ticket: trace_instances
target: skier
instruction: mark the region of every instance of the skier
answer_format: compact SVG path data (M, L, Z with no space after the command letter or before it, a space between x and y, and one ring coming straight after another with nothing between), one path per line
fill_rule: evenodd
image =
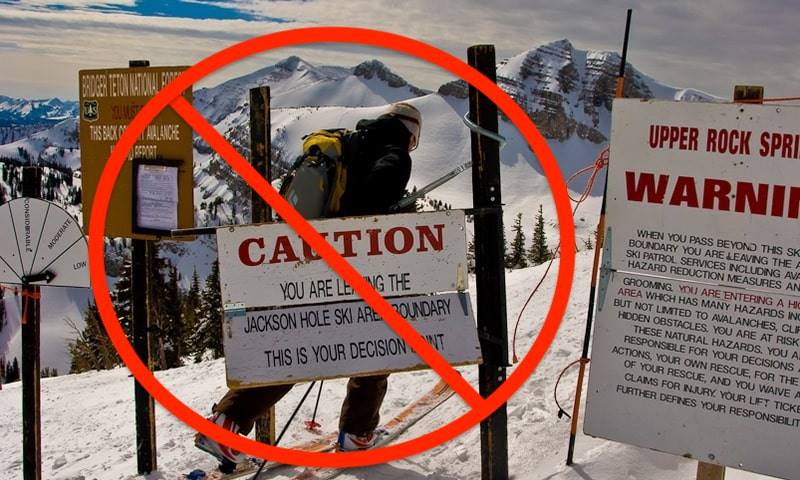
M410 176L411 160L409 153L418 147L421 130L421 114L412 104L401 102L390 105L386 112L375 119L362 119L357 124L358 142L356 158L348 162L346 189L341 199L340 216L387 214L390 207L402 198ZM380 420L379 411L386 393L388 374L350 378L347 387L347 393L341 408L337 449L342 452L372 448L381 436L375 432ZM291 390L292 384L234 390L230 389L213 408L210 420L228 430L246 436L251 430L257 417L261 416ZM223 461L238 463L247 460L245 455L198 433L195 442L196 446Z

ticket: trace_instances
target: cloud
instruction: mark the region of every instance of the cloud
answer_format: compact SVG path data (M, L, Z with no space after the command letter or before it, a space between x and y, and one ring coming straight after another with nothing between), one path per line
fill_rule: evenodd
M796 25L800 20L800 10L790 0L674 0L670 2L565 0L557 2L536 0L445 0L437 3L427 0L269 1L241 0L225 5L257 17L287 19L291 21L248 21L240 19L197 19L147 16L91 11L88 6L117 3L75 0L68 3L87 7L66 11L44 10L45 0L27 0L22 7L0 7L0 44L19 44L19 51L64 65L71 64L73 69L125 64L128 58L150 58L154 64L190 64L221 48L253 36L302 26L343 25L381 29L414 37L463 58L469 44L495 43L499 61L555 39L568 38L578 49L621 50L626 8L634 8L629 61L643 72L670 85L698 88L720 96L730 96L733 83L756 83L764 85L768 96L795 95L800 73L790 54L800 38ZM296 52L312 61L353 65L366 58L378 57L413 82L432 89L450 77L435 68L403 56L382 51L327 45L272 52L228 70L233 75ZM12 73L12 79L2 79L1 89L11 81L23 82L23 73ZM0 60L8 58L9 48L3 48Z

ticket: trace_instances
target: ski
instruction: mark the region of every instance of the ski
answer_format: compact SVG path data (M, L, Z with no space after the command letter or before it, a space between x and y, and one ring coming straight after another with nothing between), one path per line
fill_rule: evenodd
M452 396L456 393L445 381L439 381L429 392L406 407L380 427L386 431L374 448L379 448L393 442L419 421L425 417ZM290 479L295 480L330 480L347 471L349 467L307 467ZM259 480L265 480L270 477L263 477L259 476Z
M404 408L380 427L387 432L376 445L376 448L389 444L451 397L455 392L445 381L439 381L430 391ZM268 461L258 476L258 480L265 480L275 477L297 480L327 480L332 479L346 471L347 467L299 467ZM204 480L232 480L243 479L255 474L259 467L261 460L257 459L252 459L238 466L233 473L223 473L217 469L197 478ZM338 433L328 433L315 439L292 446L291 449L313 452L328 452L334 450ZM292 470L285 473L279 473L282 467ZM187 474L184 478L190 478Z
M195 477L199 480L233 480L245 478L254 474L260 467L262 459L256 458L251 458L244 462L236 466L234 471L229 473L225 473L218 469L206 473L201 471L203 476ZM301 450L311 452L326 452L334 450L338 432L330 432L313 439L293 445L290 448L294 450ZM284 466L285 464L273 461L267 461L262 470L259 476ZM188 480L193 480L195 479L186 474L184 478Z

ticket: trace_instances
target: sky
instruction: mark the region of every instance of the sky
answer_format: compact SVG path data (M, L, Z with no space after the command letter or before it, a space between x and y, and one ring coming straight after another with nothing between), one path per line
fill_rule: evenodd
M568 38L577 49L621 51L627 8L634 9L628 61L645 74L671 86L696 88L723 98L730 98L735 83L764 85L766 97L800 96L800 65L792 57L800 39L800 3L795 0L550 0L502 0L490 3L484 0L230 0L0 0L0 94L15 97L76 99L78 69L125 67L129 59L149 59L152 65L190 65L223 48L255 36L300 27L341 25L374 28L417 38L464 59L469 45L491 43L496 47L498 61L555 40ZM375 57L417 86L433 90L453 77L432 65L378 49L322 44L308 47L274 50L232 65L199 85L208 86L271 64L294 53L316 64L350 66Z

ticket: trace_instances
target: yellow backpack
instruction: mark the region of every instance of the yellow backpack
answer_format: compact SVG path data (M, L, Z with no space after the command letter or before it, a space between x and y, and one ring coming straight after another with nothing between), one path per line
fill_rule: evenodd
M346 129L322 129L303 137L303 151L284 178L280 192L304 218L308 219L328 217L337 215L341 207L341 200L347 184L347 164L344 154L346 142L353 132Z

